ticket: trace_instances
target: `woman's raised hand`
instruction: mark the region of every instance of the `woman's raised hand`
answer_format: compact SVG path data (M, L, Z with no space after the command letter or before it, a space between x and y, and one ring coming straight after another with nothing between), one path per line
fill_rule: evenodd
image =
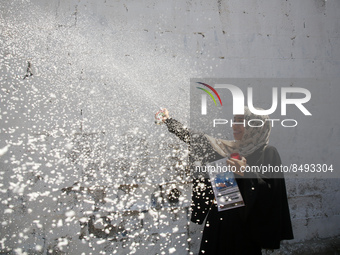
M169 113L167 109L165 108L161 108L155 115L155 123L159 125L160 124L164 123L169 117Z
M163 122L167 119L169 118L169 111L165 108L163 108L163 112L165 116L163 118Z

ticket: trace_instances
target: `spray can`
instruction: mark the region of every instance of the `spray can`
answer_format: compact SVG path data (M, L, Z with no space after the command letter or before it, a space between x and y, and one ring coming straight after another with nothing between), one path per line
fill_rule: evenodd
M232 153L230 156L230 158L232 158L236 159L241 160L241 157L239 153Z

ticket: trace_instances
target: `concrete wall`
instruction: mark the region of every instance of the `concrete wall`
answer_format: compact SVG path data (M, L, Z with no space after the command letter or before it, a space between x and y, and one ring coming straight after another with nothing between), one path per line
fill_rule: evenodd
M286 133L273 130L271 141L279 150L283 159L304 163L318 152L326 151L329 156L320 159L339 168L338 148L340 144L338 87L340 52L339 32L340 28L340 2L336 0L268 1L178 1L49 0L0 1L1 102L0 109L0 190L1 198L0 253L16 254L197 254L202 227L188 223L190 196L190 176L186 168L187 148L164 128L153 124L154 113L161 107L167 107L173 115L187 125L189 116L189 78L198 77L273 78L327 78L331 81L324 86L313 88L313 106L325 119L313 119L311 129L295 129ZM340 202L339 179L300 179L287 179L288 193L296 240L284 243L281 253L292 254L299 252L310 254L314 251L335 251L339 245L336 238L340 235ZM173 201L166 196L175 188L181 193L178 201Z

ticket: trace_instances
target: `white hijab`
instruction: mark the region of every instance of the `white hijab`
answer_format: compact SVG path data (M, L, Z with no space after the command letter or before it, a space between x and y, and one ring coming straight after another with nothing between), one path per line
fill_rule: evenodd
M223 157L229 157L231 153L238 152L241 156L246 157L250 155L258 149L264 147L268 145L271 128L271 124L265 120L269 119L269 115L258 115L254 114L245 106L244 114L245 124L245 131L243 136L241 140L229 140L217 139L207 135L205 135L213 147L215 151ZM256 119L257 121L250 122L251 126L248 125L248 121ZM261 124L260 119L264 124L260 127ZM262 109L256 108L260 110ZM256 126L258 127L251 127Z

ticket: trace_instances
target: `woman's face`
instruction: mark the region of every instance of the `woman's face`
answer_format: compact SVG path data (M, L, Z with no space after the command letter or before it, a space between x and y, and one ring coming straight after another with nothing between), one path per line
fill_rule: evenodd
M242 115L236 115L234 116L234 120L233 122L240 122L240 124L235 124L233 123L233 127L232 125L234 138L236 140L241 140L244 134L245 130L244 123L243 125L244 120L244 116Z

